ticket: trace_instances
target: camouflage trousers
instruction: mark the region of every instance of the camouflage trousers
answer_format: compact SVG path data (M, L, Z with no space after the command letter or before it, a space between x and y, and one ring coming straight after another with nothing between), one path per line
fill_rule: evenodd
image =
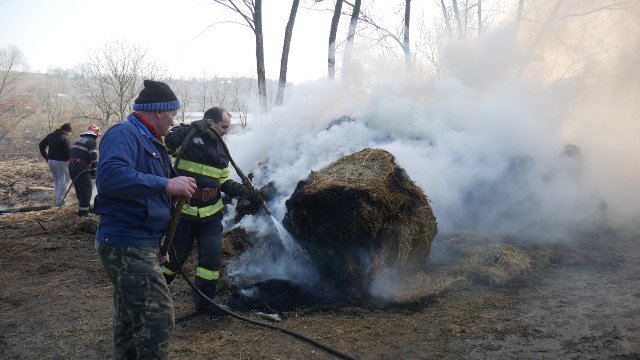
M158 248L135 248L115 246L104 246L97 249L108 276L114 287L114 319L113 323L114 337L115 359L167 359L170 340L174 326L174 309L169 290L158 262Z

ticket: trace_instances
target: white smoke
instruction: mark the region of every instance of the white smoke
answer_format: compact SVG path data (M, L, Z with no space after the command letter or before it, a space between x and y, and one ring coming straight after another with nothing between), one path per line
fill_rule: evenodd
M563 154L566 145L543 90L529 83L497 76L493 83L475 76L469 83L462 75L417 83L408 80L387 81L375 84L369 93L352 92L339 83L315 82L296 87L285 106L273 109L272 114L258 118L247 133L229 138L229 143L238 163L247 168L259 162L265 162L256 172L256 184L261 185L273 180L281 196L269 205L280 220L286 211L283 203L292 193L297 183L307 177L312 170L318 170L343 156L368 147L380 147L391 152L399 163L431 199L441 230L447 232L457 228L468 228L498 234L545 238L565 235L562 230L598 212L599 199L594 189L585 188L581 183L580 160ZM477 45L464 49L458 44L454 58L487 58L480 53L483 47ZM356 119L329 127L331 121L345 115ZM494 35L499 38L502 42L505 31L495 31ZM480 70L467 69L464 73L476 73ZM491 65L477 63L480 68Z
M619 119L635 119L639 109L637 98L640 80L630 93L622 93L614 102L604 98L590 107L579 107L584 90L577 86L550 86L533 78L515 78L513 69L519 66L521 56L513 38L513 28L506 26L485 34L472 44L451 43L443 55L448 75L419 82L409 78L375 83L366 93L351 90L341 82L320 81L302 84L293 88L286 104L255 120L247 131L229 138L230 149L241 167L255 170L255 184L262 185L274 180L279 196L268 204L277 218L282 219L286 211L285 202L300 180L343 156L368 147L382 148L392 153L398 163L431 199L441 232L447 233L459 228L531 240L567 240L573 232L615 217L626 219L640 213L637 185L639 167L635 141L640 132L637 120L632 127L629 121L608 122L606 111L613 104L619 108L614 113ZM634 79L639 80L638 53L629 51L626 62L619 64L620 69L634 69ZM269 218L246 220L243 225L268 224ZM355 120L329 125L344 114ZM576 113L588 120L576 126Z

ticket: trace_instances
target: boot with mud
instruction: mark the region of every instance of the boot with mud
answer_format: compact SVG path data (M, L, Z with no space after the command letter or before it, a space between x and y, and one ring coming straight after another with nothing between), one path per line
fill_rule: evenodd
M192 290L193 300L194 298L195 310L196 314L201 315L205 315L209 317L219 317L225 315L225 312L221 310L209 302L197 292L194 290ZM210 299L213 300L215 295L216 289L216 280L206 280L196 276L195 286Z

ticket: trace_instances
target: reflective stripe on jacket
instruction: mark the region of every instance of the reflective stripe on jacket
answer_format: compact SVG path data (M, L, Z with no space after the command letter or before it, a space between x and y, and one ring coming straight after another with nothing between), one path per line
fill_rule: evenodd
M82 134L75 143L71 146L70 153L70 157L79 159L83 160L93 168L97 168L97 163L98 155L96 147L96 136L86 134Z
M179 175L194 177L198 188L219 188L223 184L230 180L229 160L224 150L223 144L207 135L196 132L184 149L176 170ZM206 219L218 213L224 206L219 191L216 196L208 200L190 199L183 209L183 215L188 219ZM188 125L183 124L171 129L164 138L164 143L170 154L176 157L182 145L190 129ZM175 164L175 158L173 158L172 164Z

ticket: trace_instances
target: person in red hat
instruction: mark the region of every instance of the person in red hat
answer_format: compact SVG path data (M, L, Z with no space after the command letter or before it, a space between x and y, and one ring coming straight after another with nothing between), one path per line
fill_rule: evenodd
M71 146L69 164L69 173L73 182L79 205L77 216L88 216L93 190L93 186L92 179L95 179L95 172L98 162L98 155L96 147L97 137L101 135L98 125L90 125L80 136L78 140Z

